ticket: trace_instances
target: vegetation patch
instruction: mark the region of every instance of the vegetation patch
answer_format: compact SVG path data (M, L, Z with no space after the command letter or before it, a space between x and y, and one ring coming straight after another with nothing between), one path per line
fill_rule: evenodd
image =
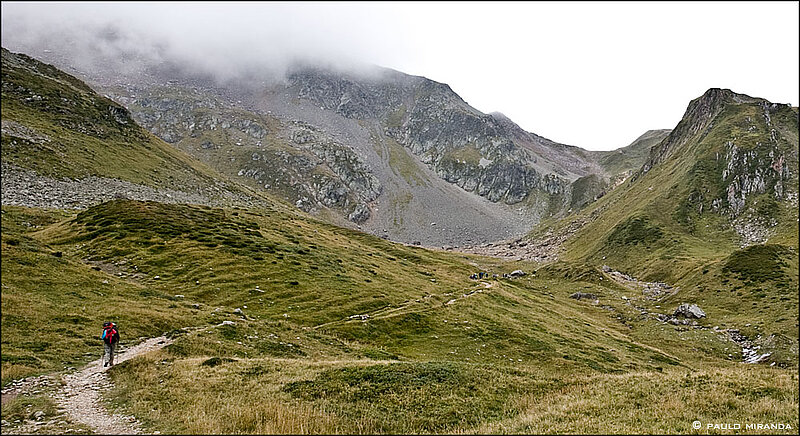
M782 268L789 266L785 258L792 255L798 256L785 246L767 244L769 245L756 245L740 250L733 252L728 258L722 270L725 274L734 274L741 280L749 284L756 284L766 281L783 281L788 278Z
M213 357L206 360L201 363L201 366L205 366L214 367L225 363L234 362L236 361L236 359L228 358Z
M282 389L300 399L323 402L339 409L346 416L354 420L366 411L378 432L400 433L413 429L418 432L444 431L462 426L510 416L505 401L511 393L518 391L526 382L522 375L501 374L488 368L473 367L449 362L425 362L421 363L402 363L333 369L322 372L315 379L289 383ZM402 414L403 420L395 419Z
M664 236L663 231L656 225L651 224L648 218L641 216L628 218L622 223L615 226L608 237L608 243L615 245L645 245L657 242Z

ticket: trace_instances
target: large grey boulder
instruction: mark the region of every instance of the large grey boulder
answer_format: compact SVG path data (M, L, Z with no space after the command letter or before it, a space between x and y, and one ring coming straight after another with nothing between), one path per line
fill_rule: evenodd
M526 273L524 271L520 270L516 270L510 273L511 278L512 277L521 277L526 275Z
M673 316L677 317L682 316L686 318L694 318L698 319L706 317L705 312L695 304L687 304L682 304L674 311Z

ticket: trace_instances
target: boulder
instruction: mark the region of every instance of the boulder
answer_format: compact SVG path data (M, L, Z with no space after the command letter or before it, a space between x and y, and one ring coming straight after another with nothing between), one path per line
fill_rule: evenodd
M576 292L572 294L571 293L570 298L571 298L579 300L584 299L596 300L597 298L594 294L590 293Z
M683 303L674 311L673 316L677 317L680 316L687 318L693 318L698 319L706 317L705 312L695 304L689 304Z
M526 273L524 271L520 270L516 270L510 273L511 278L512 277L521 277L526 275Z
M351 214L348 215L348 219L353 222L358 223L362 223L367 220L370 216L370 210L368 206L363 203L359 203Z

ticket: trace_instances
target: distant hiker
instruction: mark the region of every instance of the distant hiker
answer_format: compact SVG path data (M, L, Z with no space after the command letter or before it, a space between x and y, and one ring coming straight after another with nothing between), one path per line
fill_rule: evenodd
M105 322L103 325L103 331L101 338L104 342L104 348L105 350L103 359L104 367L113 366L114 356L120 336L115 323L111 322Z

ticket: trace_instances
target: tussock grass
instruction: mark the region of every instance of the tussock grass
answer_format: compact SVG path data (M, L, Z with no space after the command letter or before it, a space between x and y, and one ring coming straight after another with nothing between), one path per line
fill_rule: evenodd
M780 431L746 430L746 423L775 423L790 424L794 432L798 427L798 373L768 368L739 365L728 367L690 372L674 371L664 373L638 372L616 375L581 377L545 398L538 395L519 397L516 406L523 410L518 416L508 420L472 428L466 432L487 433L522 433L543 434L558 433L619 434L661 433L684 434L728 433L726 430L707 431L706 423L740 423L744 434L787 434L786 430ZM692 423L698 419L704 426L698 431L692 429Z

